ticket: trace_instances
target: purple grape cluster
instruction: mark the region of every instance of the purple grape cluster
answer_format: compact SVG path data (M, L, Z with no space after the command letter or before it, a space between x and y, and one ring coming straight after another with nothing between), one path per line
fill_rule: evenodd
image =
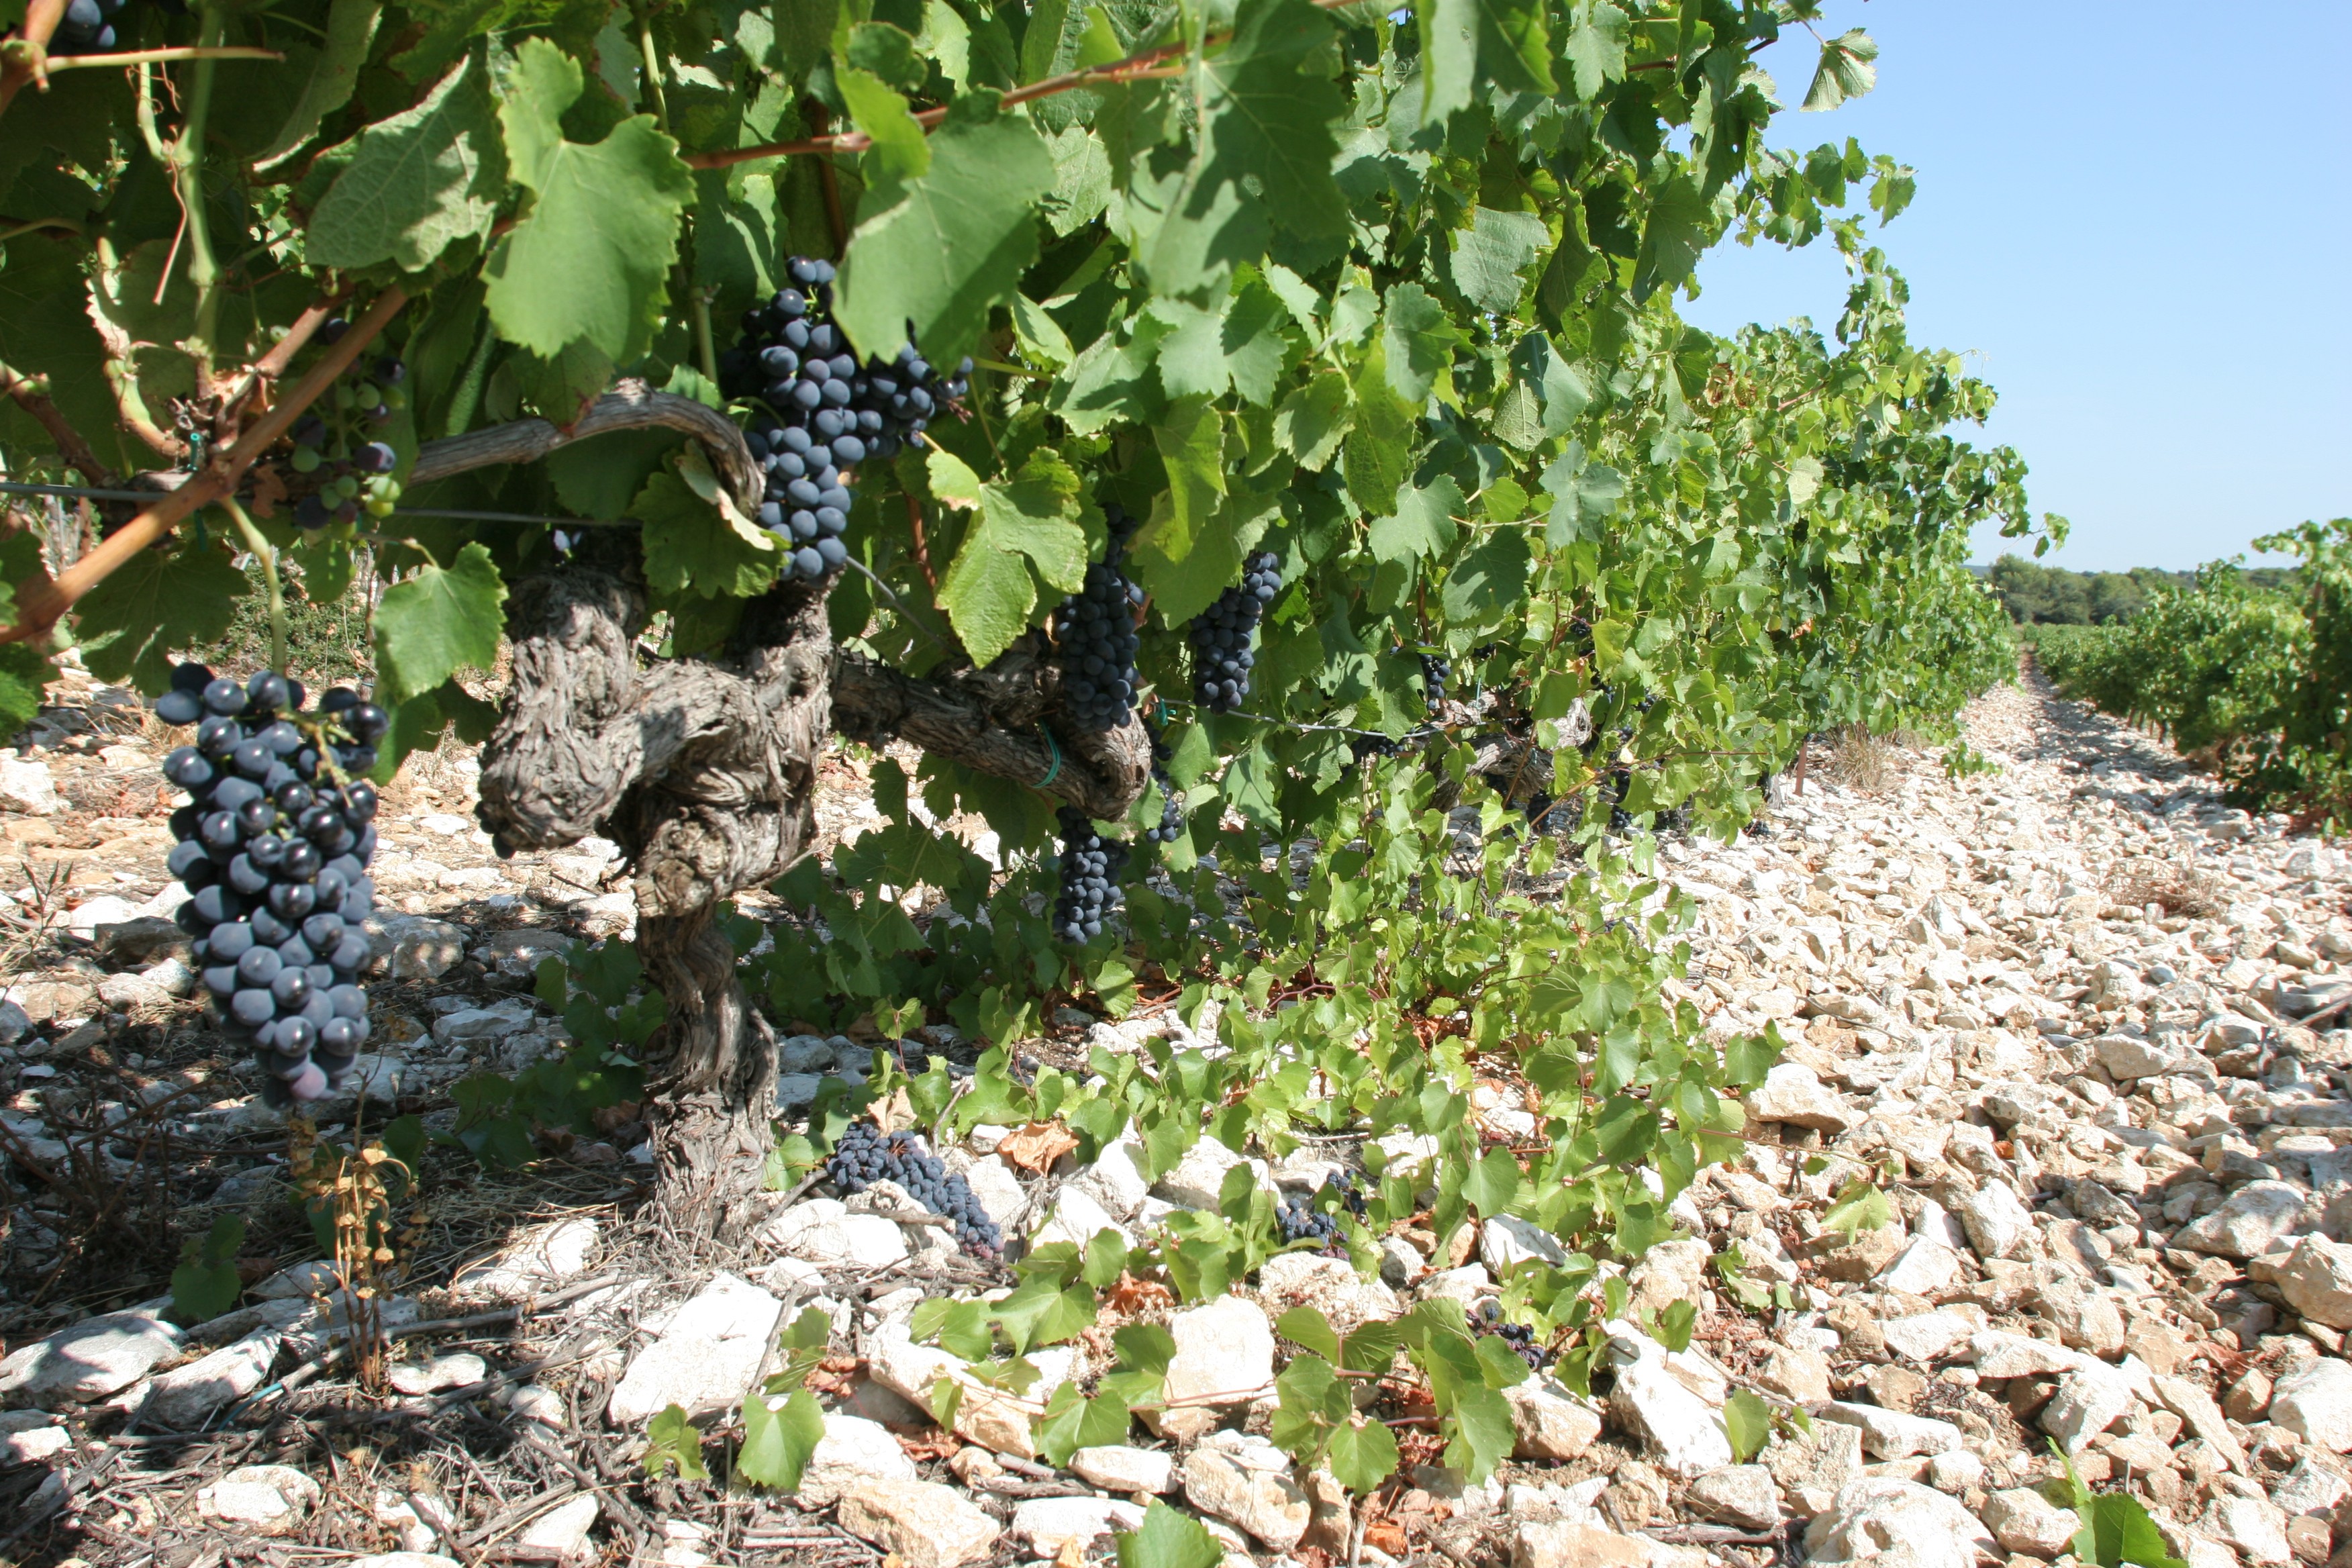
M1139 643L1134 616L1144 599L1143 591L1122 573L1123 552L1139 525L1116 501L1104 507L1110 541L1103 561L1089 564L1082 590L1065 598L1052 616L1055 662L1062 673L1065 707L1072 721L1084 730L1102 731L1116 729L1129 719L1139 683L1135 662Z
M309 413L290 430L291 466L298 473L320 475L320 488L296 502L294 521L307 531L355 522L362 512L379 518L392 514L403 489L393 475L399 456L390 444L369 434L388 423L405 402L406 366L398 357L384 354L365 366L355 364L331 392L326 414ZM319 334L321 343L331 345L348 331L348 321L335 317L323 324Z
M1469 1328L1477 1337L1494 1336L1501 1339L1507 1349L1532 1371L1542 1372L1553 1360L1551 1353L1535 1342L1532 1329L1525 1325L1503 1321L1500 1304L1494 1298L1485 1298L1475 1310L1465 1307Z
M794 257L786 265L789 285L742 316L740 337L719 360L722 394L766 405L746 437L769 476L760 521L794 546L788 577L815 581L841 568L848 555L841 541L851 497L849 472L866 458L887 459L904 446L921 447L929 421L968 392L969 358L944 378L921 357L910 338L891 359L870 357L861 364L832 315L834 265L821 258Z
M331 689L308 714L300 684L265 670L241 685L197 665L182 665L154 710L167 724L197 726L195 744L177 748L164 760L163 773L191 797L170 819L175 840L168 867L192 894L177 911L226 1033L253 1044L265 1068L264 1100L273 1106L320 1099L337 1088L369 1032L366 994L357 982L372 953L362 925L372 910L373 886L364 872L376 844L377 792L359 775L373 766L389 716L349 689Z
M872 1123L859 1121L847 1127L827 1164L827 1173L845 1197L861 1191L878 1181L893 1181L930 1213L954 1221L960 1247L969 1255L992 1259L1002 1248L1002 1234L962 1175L951 1174L918 1135L906 1130L885 1135Z
M114 21L125 8L128 0L71 0L47 46L47 53L58 56L71 56L113 49L118 42Z
M1059 860L1059 889L1052 918L1053 934L1065 943L1080 944L1101 932L1105 919L1121 901L1117 879L1129 854L1129 845L1103 836L1085 811L1066 805L1056 815L1063 842Z
M1228 590L1190 623L1188 633L1194 659L1194 693L1201 706L1221 713L1237 710L1249 692L1256 629L1264 613L1282 587L1278 557L1269 551L1252 555L1244 563L1243 582Z

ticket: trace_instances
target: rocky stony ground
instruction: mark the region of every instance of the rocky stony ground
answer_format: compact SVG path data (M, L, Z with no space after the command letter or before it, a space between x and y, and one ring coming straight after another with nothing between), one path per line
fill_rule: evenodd
M1707 1172L1674 1208L1681 1231L1631 1269L1632 1317L1688 1300L1702 1309L1684 1351L1618 1321L1594 1399L1537 1377L1510 1390L1517 1452L1491 1483L1465 1488L1406 1415L1401 1474L1360 1507L1266 1438L1284 1311L1307 1304L1343 1331L1438 1297L1477 1309L1528 1229L1390 1238L1374 1279L1335 1258L1289 1252L1223 1300L1184 1309L1150 1285L1116 1290L1096 1331L1035 1353L1039 1384L1009 1392L909 1329L920 1303L1007 1282L877 1193L783 1200L749 1255L715 1259L636 1219L644 1131L621 1107L599 1140L549 1139L526 1173L486 1177L457 1154L429 1154L379 1295L355 1303L288 1206L287 1142L200 1022L169 924L154 748L134 709L79 681L0 773L5 1004L0 1004L0 1560L279 1567L358 1554L376 1568L572 1562L960 1564L1105 1561L1155 1500L1199 1518L1227 1563L1667 1568L1880 1560L1883 1568L2070 1562L2077 1518L2052 1502L2063 1475L2137 1498L2192 1568L2330 1559L2352 1483L2352 857L2220 805L2210 783L2157 744L2025 686L1991 693L1969 712L1969 739L2000 771L1952 782L1930 754L1853 747L1735 847L1666 843L1660 868L1696 905L1687 997L1723 1036L1776 1023L1789 1047L1750 1104L1748 1157ZM497 862L472 825L465 761L431 761L388 813L372 1104L449 1125L448 1085L477 1064L517 1068L561 1043L562 1027L530 996L531 967L571 938L626 926L609 848ZM1179 1207L1210 1207L1236 1154L1208 1140L1154 1185L1118 1145L1087 1169L988 1127L944 1155L1009 1237L1139 1237ZM779 1331L813 1308L826 1319L823 1444L793 1494L646 1473L646 1422L671 1404L722 1424L781 1359ZM1155 1426L1046 1464L1030 1422L1056 1385L1108 1370L1112 1327L1162 1323L1176 1344ZM153 1237L194 1236L220 1213L248 1216L242 1305L190 1327L166 1321ZM864 1039L798 1036L786 1042L786 1112L868 1058ZM1065 1011L1039 1055L1187 1033L1170 1014L1099 1021ZM1736 1463L1724 1410L1742 1389L1786 1414L1751 1463ZM1887 1224L1848 1233L1827 1212L1856 1173L1876 1174L1892 1201ZM1256 1167L1264 1182L1308 1192L1353 1152L1332 1143ZM1481 1081L1474 1110L1498 1134L1533 1130L1511 1084ZM355 1371L341 1359L353 1313L378 1317L391 1363ZM963 1389L947 1433L930 1415L940 1378ZM848 790L827 807L836 835L857 826ZM345 1102L320 1134L333 1141L366 1109Z

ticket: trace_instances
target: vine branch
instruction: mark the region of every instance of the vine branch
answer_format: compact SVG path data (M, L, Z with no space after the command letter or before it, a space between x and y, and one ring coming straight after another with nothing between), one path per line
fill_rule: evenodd
M203 507L230 495L247 470L320 396L325 394L408 301L404 290L396 284L387 288L366 314L312 367L286 399L268 410L206 469L138 514L53 581L33 581L18 587L16 624L0 628L0 643L23 641L47 632L82 597L139 552L164 537L183 520Z
M425 443L421 447L408 483L415 486L486 467L535 462L563 447L593 437L624 430L658 427L673 429L695 437L712 457L715 467L742 510L754 511L764 489L761 474L733 420L693 399L651 389L642 381L625 379L593 400L572 425L563 428L539 418L516 420Z
M80 433L75 429L47 395L45 376L37 381L25 377L4 363L0 363L0 383L10 396L46 430L67 462L84 476L86 481L100 488L110 488L117 482Z

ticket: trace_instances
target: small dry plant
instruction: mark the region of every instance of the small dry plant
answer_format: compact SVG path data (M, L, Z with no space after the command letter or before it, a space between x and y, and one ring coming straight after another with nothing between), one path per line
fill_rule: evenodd
M2154 856L2131 857L2114 865L2104 879L2103 889L2115 904L2135 908L2158 903L2168 913L2205 919L2224 913L2231 900L2225 883L2215 874L2196 865L2192 858L2184 855L2175 860Z
M1831 742L1824 769L1835 782L1864 795L1880 793L1895 781L1900 771L1903 752L1897 738L1874 735L1864 725L1849 725L1837 731Z
M406 1145L403 1123L414 1123L415 1118L401 1118L380 1137L350 1152L320 1139L310 1120L297 1117L290 1122L289 1167L322 1245L330 1246L339 1288L323 1306L328 1322L344 1328L360 1384L373 1393L383 1392L388 1346L380 1312L383 1297L396 1278L397 1243L414 1243L416 1221L398 1238L394 1235L394 1205L415 1192L415 1150L404 1150L406 1159L387 1145Z

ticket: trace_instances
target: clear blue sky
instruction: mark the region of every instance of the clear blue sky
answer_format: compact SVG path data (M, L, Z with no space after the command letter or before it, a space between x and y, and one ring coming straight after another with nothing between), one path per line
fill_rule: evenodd
M2013 445L2028 461L2032 506L2072 520L2072 542L2047 560L2079 570L2189 566L2244 550L2252 537L2309 519L2352 515L2352 0L2277 0L2257 8L2019 0L1829 0L1824 35L1859 25L1881 44L1876 90L1830 113L1799 113L1819 46L1800 27L1759 57L1791 110L1774 120L1774 144L1803 149L1850 135L1916 168L1918 197L1892 225L1867 230L1910 281L1913 341L1961 351L2001 395L1995 419L1970 438ZM1703 297L1682 307L1696 323L1716 331L1807 315L1826 331L1841 311L1844 272L1825 240L1800 253L1723 245L1700 262ZM1977 541L1979 560L2009 548L1989 529Z

